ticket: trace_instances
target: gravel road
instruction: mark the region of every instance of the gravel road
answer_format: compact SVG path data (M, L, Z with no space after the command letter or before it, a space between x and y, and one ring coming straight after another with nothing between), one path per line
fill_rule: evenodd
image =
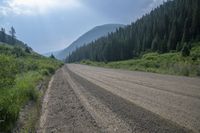
M50 83L44 99L41 119L40 120L40 127L38 128L38 132L78 132L88 133L101 132L117 133L146 132L144 133L153 132L167 132L171 133L178 132L182 133L187 132L200 132L200 79L156 74L139 72L133 72L122 70L108 69L74 64L70 64L57 71Z

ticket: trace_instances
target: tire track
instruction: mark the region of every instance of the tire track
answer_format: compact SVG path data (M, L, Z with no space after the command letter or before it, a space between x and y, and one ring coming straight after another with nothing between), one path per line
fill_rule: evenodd
M44 101L43 104L43 109L42 115L40 121L40 126L38 130L36 131L39 133L91 133L97 133L101 132L100 128L96 123L96 122L91 115L83 106L71 87L70 86L63 73L62 69L59 69L54 76L51 81L49 85L49 87L45 95Z
M182 127L171 121L164 119L163 118L132 103L118 96L114 95L110 92L92 83L85 79L70 71L69 72L71 77L80 84L84 87L84 89L91 93L94 97L99 99L105 105L114 113L124 121L130 125L132 132L155 132L172 133L178 132L182 133L187 132L191 132L191 131L183 127ZM68 71L67 67L65 71Z
M200 132L200 126L199 128L200 120L200 99L198 98L200 90L200 79L196 78L179 77L176 76L162 75L150 73L130 72L121 70L107 69L95 67L91 67L82 65L77 65L73 64L71 65L67 65L72 72L85 79L86 79L94 84L99 86L112 93L113 94L123 98L132 103L143 108L152 112L164 118L172 121L180 125L189 129L193 130L193 132ZM137 84L137 82L144 82L147 84L143 85ZM153 87L147 87L152 85ZM161 89L155 89L159 87Z

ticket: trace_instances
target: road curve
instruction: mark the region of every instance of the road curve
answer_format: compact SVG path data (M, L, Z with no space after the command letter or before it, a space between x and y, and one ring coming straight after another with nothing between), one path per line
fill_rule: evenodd
M51 131L60 132L121 132L127 133L132 132L181 132L179 133L188 132L200 132L200 79L196 78L192 78L172 76L149 73L137 72L133 72L122 70L107 69L82 65L72 64L69 65L65 65L62 69L58 70L50 83L48 90L45 96L43 107L43 111L38 132L47 132Z

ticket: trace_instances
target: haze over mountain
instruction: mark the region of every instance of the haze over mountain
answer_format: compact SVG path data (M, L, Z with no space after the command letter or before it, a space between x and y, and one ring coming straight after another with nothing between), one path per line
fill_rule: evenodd
M51 52L44 55L49 56L52 54L57 58L61 60L65 59L67 56L78 48L84 45L88 45L87 44L100 38L101 37L105 36L109 33L114 32L120 27L124 27L124 25L120 24L104 24L106 25L97 26L92 29L81 36L76 40L68 47L63 50L55 52Z

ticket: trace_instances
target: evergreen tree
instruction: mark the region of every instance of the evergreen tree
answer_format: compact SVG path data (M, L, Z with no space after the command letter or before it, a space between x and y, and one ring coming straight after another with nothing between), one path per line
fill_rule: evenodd
M200 1L196 0L198 1L194 1L194 5L193 10L192 19L191 30L192 36L194 40L199 41L200 39L200 35L199 37L200 32L200 28L196 28L199 27L200 27L200 17L199 13L200 15L200 10L199 5L200 7Z
M134 58L139 56L147 51L156 51L162 53L168 52L172 50L183 51L184 55L187 53L187 48L183 46L185 41L189 47L190 42L200 40L200 0L169 0L154 10L147 14L142 17L135 22L123 28L117 29L116 32L112 33L84 46L79 48L70 55L70 62L80 61L84 59L95 61L111 61L124 60Z
M16 32L14 28L15 27L11 27L11 30L9 32L11 36L11 43L14 45L16 41L16 35L15 37Z
M172 50L176 50L177 38L177 25L176 20L174 20L172 28L171 27L171 32L170 32L167 46L168 47L168 51Z
M27 46L25 48L25 52L27 53L31 53L31 49Z
M152 43L152 48L150 48L154 51L160 50L159 49L159 41L160 43L159 38L158 34L157 34L154 39Z
M185 20L184 26L184 30L181 42L184 43L189 41L190 39L190 31L189 33L190 26L188 18Z
M5 29L3 28L1 28L0 34L1 32L0 36L1 40L0 41L2 42L6 42L6 36Z
M55 57L52 53L50 57L50 58L55 59Z

